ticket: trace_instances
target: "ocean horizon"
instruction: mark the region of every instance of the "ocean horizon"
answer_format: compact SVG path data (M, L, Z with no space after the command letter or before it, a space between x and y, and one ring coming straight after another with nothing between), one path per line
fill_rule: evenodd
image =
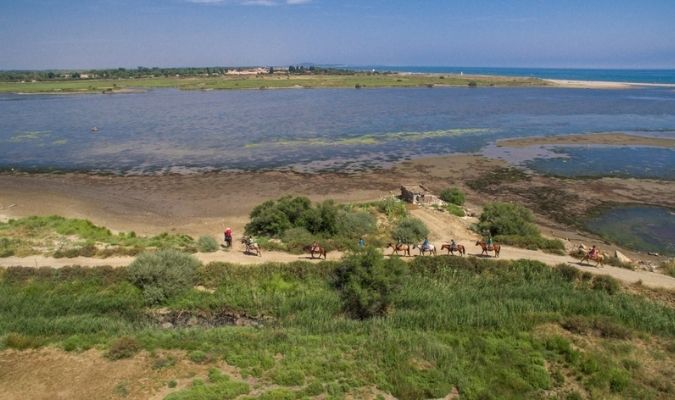
M581 68L526 68L504 67L472 67L450 66L402 66L368 65L359 66L347 65L343 68L362 71L396 72L440 74L444 73L451 74L483 75L529 77L547 79L618 82L633 83L664 84L675 84L675 69L603 69Z

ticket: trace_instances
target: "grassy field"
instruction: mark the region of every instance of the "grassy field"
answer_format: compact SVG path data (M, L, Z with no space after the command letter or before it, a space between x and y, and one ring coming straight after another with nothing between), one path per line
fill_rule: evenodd
M7 269L0 274L0 348L28 349L51 345L73 352L98 347L112 359L128 357L141 350L182 349L193 362L214 365L206 380L195 378L191 386L171 393L166 399L244 399L375 398L385 392L401 399L442 398L456 388L464 399L665 399L674 397L675 311L670 303L628 293L616 281L566 268L553 269L532 261L505 262L449 257L430 257L413 260L401 288L393 295L393 306L385 317L354 321L345 315L333 283L338 262L277 264L243 266L214 263L198 268L198 284L213 291L192 289L167 301L162 310L190 315L215 316L227 309L261 322L255 326L183 327L162 328L152 316L157 309L145 307L141 290L129 282L125 268ZM235 367L242 378L229 376L215 366L222 360ZM243 380L255 376L256 391Z
M285 88L355 88L400 87L467 86L473 82L477 86L546 86L547 82L532 78L442 75L358 74L350 75L261 75L249 77L224 76L220 77L176 78L161 77L155 78L108 80L82 80L21 82L0 82L0 92L29 93L66 93L120 91L127 89L173 88L183 90L260 89Z

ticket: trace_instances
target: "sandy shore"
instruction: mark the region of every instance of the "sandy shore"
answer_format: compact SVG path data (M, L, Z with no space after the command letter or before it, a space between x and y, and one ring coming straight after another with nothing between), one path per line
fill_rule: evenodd
M548 82L556 86L562 87L575 88L602 89L623 89L643 87L654 87L675 88L675 84L638 83L636 82L621 82L599 81L571 80L549 79L543 79L543 81Z
M649 146L671 148L675 148L675 139L671 138L661 138L632 135L621 133L597 133L595 134L547 136L520 138L499 140L496 144L500 147L514 147L519 148L538 145L604 145L627 146Z

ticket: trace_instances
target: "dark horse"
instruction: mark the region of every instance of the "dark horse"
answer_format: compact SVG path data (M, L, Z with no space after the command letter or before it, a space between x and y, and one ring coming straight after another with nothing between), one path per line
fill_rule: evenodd
M410 250L411 246L407 244L399 243L396 244L390 243L387 246L387 248L391 247L393 250L393 254L399 255L399 251L404 253L402 254L404 255L411 256Z
M321 256L323 256L325 260L327 256L327 250L319 245L308 245L303 247L303 250L308 253L310 253L312 259L316 258L315 257L315 254L318 254L320 260Z
M261 249L260 251L260 246L256 243L250 243L249 239L245 238L242 238L240 242L245 245L245 251L243 251L247 254L254 254L258 256L262 256Z
M454 257L454 252L457 251L460 256L462 256L466 254L465 246L458 244L454 246L456 247L452 248L451 244L443 244L441 247L441 251L443 250L447 250L448 254L452 254Z
M494 251L495 254L494 257L499 257L500 249L500 245L495 243L490 248L485 241L477 241L475 246L481 246L482 250L481 256L482 255L490 256L489 255L489 251Z

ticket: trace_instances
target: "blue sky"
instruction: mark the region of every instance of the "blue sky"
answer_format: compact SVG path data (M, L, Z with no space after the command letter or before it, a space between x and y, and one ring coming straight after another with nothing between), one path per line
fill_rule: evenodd
M675 68L675 0L309 0L0 0L0 69L87 68L153 66L281 65L306 62L326 64L391 65L631 68Z

